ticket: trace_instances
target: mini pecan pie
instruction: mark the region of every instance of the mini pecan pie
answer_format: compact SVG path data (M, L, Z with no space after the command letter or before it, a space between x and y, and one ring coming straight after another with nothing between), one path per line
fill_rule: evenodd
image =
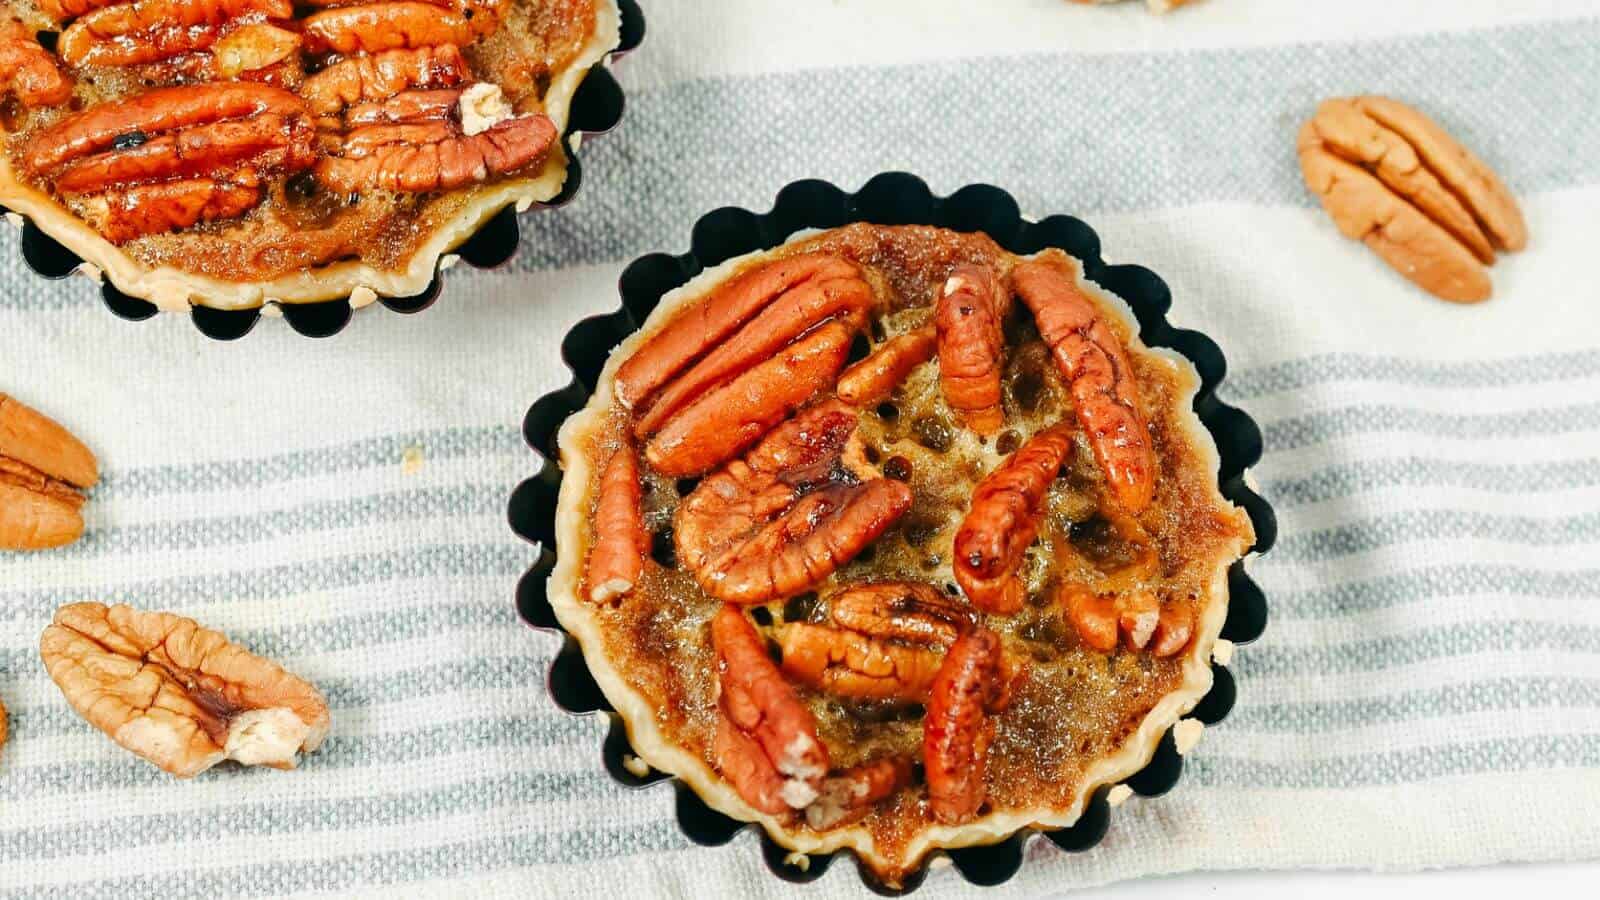
M12 0L0 30L1 204L26 216L129 293L174 309L194 303L231 309L347 296L358 287L388 296L411 296L428 286L439 258L502 208L547 200L559 193L568 165L559 140L572 98L586 71L619 42L615 0Z
M1219 494L1217 449L1191 409L1199 377L1181 356L1145 347L1125 306L1081 280L1076 261L1053 249L1027 259L1004 252L986 236L930 228L851 225L728 262L666 296L642 329L614 353L588 406L562 427L558 557L549 595L646 763L681 777L718 811L762 823L782 845L809 853L851 846L892 885L930 849L994 842L1024 826L1073 823L1093 790L1140 770L1162 736L1211 686L1209 659L1227 610L1226 569L1254 543L1249 517Z

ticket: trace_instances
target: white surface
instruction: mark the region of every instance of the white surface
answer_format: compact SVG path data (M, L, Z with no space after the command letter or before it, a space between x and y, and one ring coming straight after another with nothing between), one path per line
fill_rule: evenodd
M1593 898L1600 882L1600 863L1522 864L1401 874L1382 874L1341 871L1312 871L1205 873L1147 879L1062 895L1089 900L1163 900L1169 898L1236 900L1347 900L1353 896L1368 900L1415 900L1433 897L1448 897L1454 900L1501 900L1508 897Z

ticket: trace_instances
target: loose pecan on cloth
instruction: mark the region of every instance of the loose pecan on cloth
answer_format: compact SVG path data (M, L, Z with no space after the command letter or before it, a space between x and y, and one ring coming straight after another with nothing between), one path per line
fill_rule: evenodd
M1383 96L1367 96L1325 100L1298 134L1297 149L1304 179L1344 236L1363 242L1398 272L1431 294L1457 303L1487 300L1493 290L1485 267L1494 263L1496 250L1515 251L1527 246L1527 228L1515 199L1491 169L1426 116L1409 106Z
M294 768L298 753L316 750L329 730L329 712L321 693L311 684L188 619L168 613L139 611L122 604L77 603L61 607L40 638L40 649L47 671L74 710L123 747L179 778L192 777L229 758L245 765Z
M92 452L57 422L0 392L0 550L42 550L73 542L82 534L84 524L79 510L84 502L82 491L98 482L98 464Z

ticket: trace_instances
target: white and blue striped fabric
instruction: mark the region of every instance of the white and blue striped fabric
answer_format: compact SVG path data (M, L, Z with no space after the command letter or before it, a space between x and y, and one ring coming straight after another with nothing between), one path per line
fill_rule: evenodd
M1322 866L1401 868L1600 856L1600 401L1600 116L1600 3L1569 0L1299 3L1211 0L1156 18L1136 4L1089 8L1052 0L931 4L914 0L647 0L648 40L618 68L630 105L620 131L583 147L586 187L570 208L524 218L523 250L504 272L450 271L440 304L415 318L370 308L333 340L305 340L270 318L237 345L204 340L181 316L134 324L112 318L85 279L46 283L20 265L14 231L0 236L0 388L60 418L100 454L106 477L89 504L87 536L64 551L0 559L0 696L11 711L11 741L0 754L0 894L49 897L333 895L575 896L612 886L649 896L787 896L747 833L719 850L692 846L675 826L671 790L623 791L599 767L603 723L559 713L541 686L557 642L524 628L513 611L514 582L536 556L505 525L508 492L537 466L517 430L529 402L566 381L557 343L577 319L614 308L620 268L642 252L685 249L696 216L727 203L762 209L787 181L818 176L852 188L883 169L918 172L941 194L980 180L1008 188L1031 214L1074 213L1099 230L1108 260L1146 264L1172 285L1174 322L1213 335L1231 359L1223 395L1260 421L1268 448L1255 476L1281 518L1278 548L1253 565L1274 613L1264 640L1238 653L1235 713L1205 735L1174 793L1121 806L1101 847L1073 857L1037 841L1020 875L985 896L1035 896L1106 881L1195 869ZM294 773L222 769L179 783L117 748L69 711L37 659L37 637L58 604L89 598L181 612L223 630L322 686L333 706L333 736ZM1292 138L1321 97L1360 92L1388 93L1422 108L1497 168L1525 204L1532 244L1494 267L1495 299L1461 308L1423 296L1334 229L1299 182ZM834 898L862 891L851 865L836 865L806 896ZM931 898L976 891L945 869L921 888Z

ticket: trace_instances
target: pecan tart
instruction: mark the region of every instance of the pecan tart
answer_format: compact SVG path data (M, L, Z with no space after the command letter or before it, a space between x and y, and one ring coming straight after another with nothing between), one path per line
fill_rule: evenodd
M568 166L560 141L570 103L583 75L619 41L619 12L611 0L11 0L7 13L0 31L0 200L109 276L118 289L166 308L249 308L271 301L306 302L342 297L360 288L388 296L413 296L429 284L439 258L506 205L526 206L558 194Z
M1217 448L1191 409L1200 378L1182 356L1144 346L1126 306L1082 280L1076 261L1056 249L1020 258L985 237L928 227L856 225L809 234L707 271L669 295L606 364L589 405L566 421L558 437L563 477L556 518L557 558L548 597L647 764L680 777L718 811L763 825L778 843L806 854L852 847L886 884L898 884L930 849L997 842L1024 826L1071 824L1095 789L1129 777L1149 760L1163 734L1210 689L1209 659L1227 612L1226 569L1254 543L1250 518L1219 493Z

